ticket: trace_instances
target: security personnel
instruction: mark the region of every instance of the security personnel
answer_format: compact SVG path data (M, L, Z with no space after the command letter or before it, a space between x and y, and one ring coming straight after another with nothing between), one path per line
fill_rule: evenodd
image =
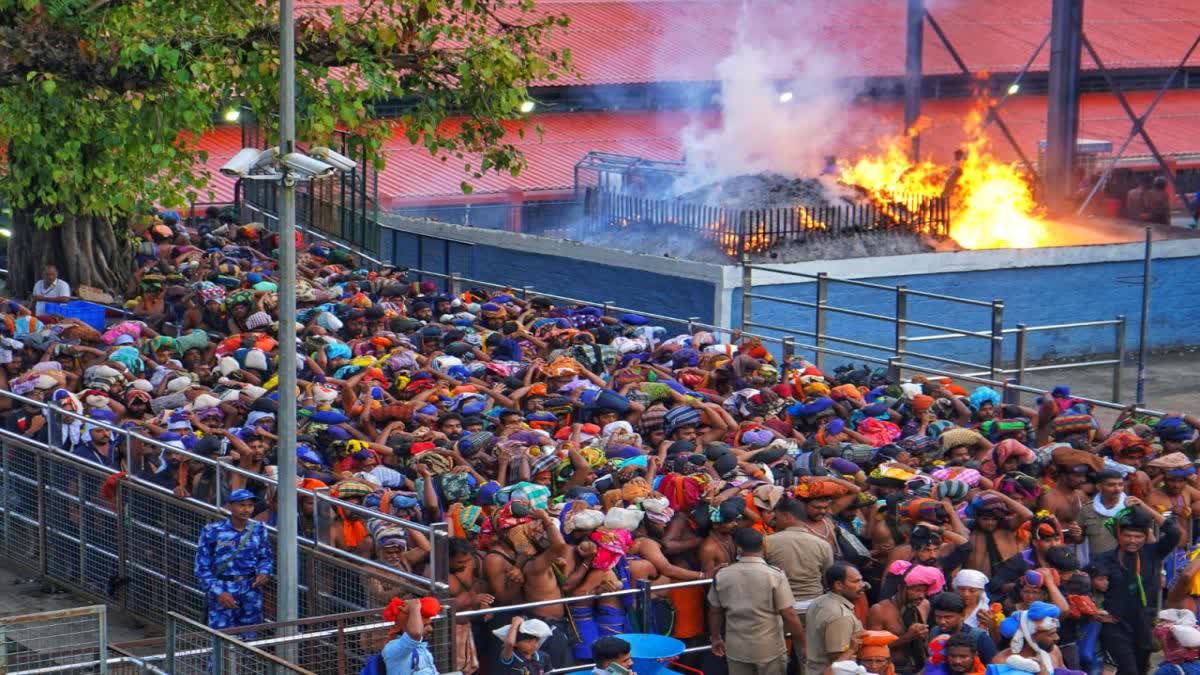
M806 636L806 658L804 666L806 675L821 675L831 663L843 660L853 660L863 628L854 612L855 602L869 588L856 568L844 562L836 562L826 570L823 579L826 593L813 600L807 609L805 622Z
M268 582L273 570L272 548L265 525L250 519L254 512L255 496L248 489L234 490L227 501L230 517L226 520L206 525L202 531L197 546L194 568L194 574L200 586L206 591L208 626L217 629L259 624L263 622L263 600L261 588Z
M763 558L763 535L749 527L735 530L733 538L739 554L736 562L717 571L708 593L709 607L708 619L713 655L727 658L729 675L784 675L787 669L788 656L784 631L800 638L803 629L793 607L794 599L786 575L782 570L767 564Z

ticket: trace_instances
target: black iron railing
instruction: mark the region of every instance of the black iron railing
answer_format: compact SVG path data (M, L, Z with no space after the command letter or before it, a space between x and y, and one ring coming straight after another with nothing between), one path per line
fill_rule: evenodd
M649 198L592 188L584 191L584 213L587 227L594 232L633 228L664 228L693 232L713 241L724 251L734 257L765 251L787 243L801 243L818 238L846 236L857 233L891 231L942 238L949 234L949 207L946 198L905 197L889 202L852 203L816 207L800 206L782 206L770 208L731 208L675 199Z

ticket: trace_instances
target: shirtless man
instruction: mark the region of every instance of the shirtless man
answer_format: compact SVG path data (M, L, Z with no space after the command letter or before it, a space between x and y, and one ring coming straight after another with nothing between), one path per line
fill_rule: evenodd
M1085 488L1090 485L1088 478L1089 471L1103 471L1103 462L1098 456L1071 448L1057 448L1052 455L1055 480L1051 486L1042 490L1037 505L1039 509L1048 511L1056 517L1064 530L1064 539L1069 544L1078 546L1083 544L1084 538L1083 530L1077 521L1084 506L1092 498Z
M929 586L925 584L906 584L901 580L898 592L872 606L868 613L866 628L870 630L887 630L900 638L891 645L892 660L898 673L917 673L923 668L926 648L926 641L929 631L929 603L926 597Z
M567 564L568 546L554 518L542 509L531 509L528 516L515 516L512 521L502 522L507 526L484 561L484 571L496 600L501 605L560 599L565 596L557 575ZM570 650L570 632L563 605L555 604L529 610L528 615L542 620L556 629L543 647L557 667L574 665ZM519 509L509 507L508 514L517 514ZM512 507L528 506L521 502Z
M736 516L720 522L714 522L699 548L699 559L704 576L711 578L720 568L733 563L736 558L736 547L731 535L738 525Z
M799 523L797 527L825 540L837 551L836 527L833 521L833 515L841 513L855 502L858 494L862 490L855 483L842 479L826 475L823 479L840 485L850 491L846 495L835 499L829 498L816 498L805 500L806 504L808 517L806 521Z
M1200 491L1191 482L1197 472L1196 468L1186 456L1181 453L1172 453L1152 461L1149 468L1154 471L1161 471L1161 485L1152 489L1146 499L1146 504L1153 511L1161 513L1171 512L1183 526L1179 528L1182 534L1179 544L1166 560L1166 575L1167 583L1173 582L1176 577L1188 564L1187 551L1191 548L1193 518L1200 510Z
M490 594L485 592L486 582L483 577L482 562L475 548L467 540L454 538L449 541L448 550L448 584L457 610L472 610L490 607L496 598ZM472 619L458 619L455 624L454 633L455 663L464 674L469 674L479 669L480 661L472 632Z
M978 570L991 577L993 568L1020 551L1022 547L1016 538L1016 530L1020 524L1032 518L1033 514L1021 503L996 491L989 490L981 494L987 498L983 506L976 514L975 524L970 534L972 550L966 564L967 568Z
M1162 467L1161 485L1152 489L1146 500L1148 506L1161 513L1169 511L1175 514L1180 523L1189 523L1200 510L1200 491L1191 482L1196 472L1195 466L1180 452L1178 466L1173 468ZM1179 546L1185 550L1191 547L1191 527L1182 527L1183 533ZM1168 455L1151 462L1151 466L1156 468L1155 463L1177 459L1172 455Z

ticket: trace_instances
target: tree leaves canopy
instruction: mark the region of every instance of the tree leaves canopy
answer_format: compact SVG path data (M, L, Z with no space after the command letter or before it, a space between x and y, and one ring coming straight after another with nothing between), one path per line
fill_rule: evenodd
M118 221L143 205L182 206L190 192L204 201L206 178L193 170L197 159L205 159L194 143L229 105L244 105L269 129L278 106L278 5L251 0L0 0L0 138L7 141L0 195L15 208L34 211L37 225L49 228L71 213ZM535 11L529 0L326 0L297 6L297 137L302 141L324 145L339 128L360 136L377 165L385 161L381 148L397 123L410 140L440 154L482 153L481 165L471 169L518 172L524 163L518 149L504 142L503 120L518 116L529 83L551 80L569 67L570 54L552 50L547 37L568 22L565 17ZM371 114L373 103L399 100L404 111L398 119L384 121Z

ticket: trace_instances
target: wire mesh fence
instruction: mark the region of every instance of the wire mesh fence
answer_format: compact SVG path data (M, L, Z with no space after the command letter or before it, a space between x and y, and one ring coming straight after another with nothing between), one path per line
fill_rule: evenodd
M112 470L91 464L38 442L0 430L0 553L55 585L74 590L161 625L171 610L192 618L205 616L206 597L193 572L197 541L204 525L226 517L220 509L193 499L180 499L164 488L130 477L117 477ZM380 608L395 594L422 595L430 593L428 579L369 560L358 560L331 546L311 540L300 542L300 616L307 617ZM275 583L264 586L264 616L269 620L275 617ZM316 509L329 511L334 501L327 498ZM319 519L312 535L320 536Z
M167 633L166 671L175 675L313 675L310 671L229 635L212 629L172 612L168 614Z
M106 606L101 605L0 618L0 672L12 675L45 672L96 672L107 675L108 669L104 657L107 653Z

